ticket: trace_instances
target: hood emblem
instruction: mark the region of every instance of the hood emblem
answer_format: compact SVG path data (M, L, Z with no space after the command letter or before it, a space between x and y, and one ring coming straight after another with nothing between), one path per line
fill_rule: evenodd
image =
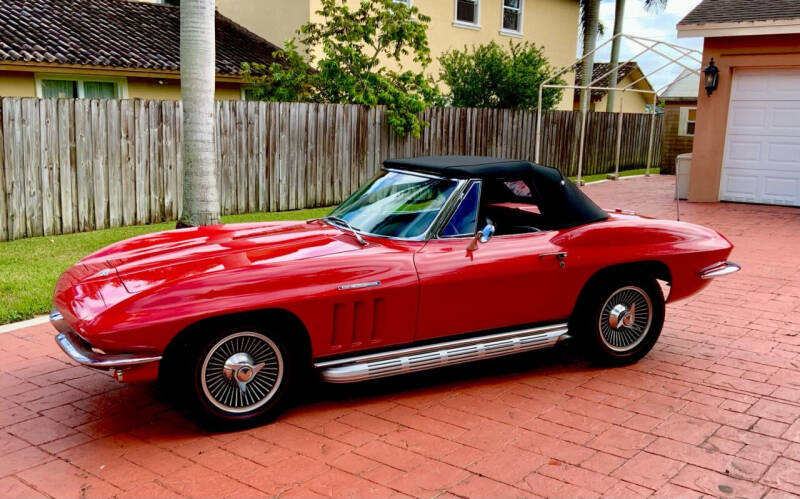
M96 277L105 277L109 275L111 271L111 269L109 268L107 268L100 271L95 274Z

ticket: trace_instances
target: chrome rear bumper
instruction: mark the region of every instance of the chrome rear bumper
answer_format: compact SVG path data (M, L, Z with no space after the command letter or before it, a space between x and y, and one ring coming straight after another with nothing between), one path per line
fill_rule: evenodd
M718 262L703 269L699 272L700 277L704 279L709 279L734 273L740 270L741 267L735 263L728 261L721 262Z
M95 352L87 343L74 332L70 330L66 322L57 310L53 310L50 315L51 324L60 332L55 337L55 341L68 356L80 364L91 368L102 369L118 369L160 361L162 357L158 355L120 354L107 354Z

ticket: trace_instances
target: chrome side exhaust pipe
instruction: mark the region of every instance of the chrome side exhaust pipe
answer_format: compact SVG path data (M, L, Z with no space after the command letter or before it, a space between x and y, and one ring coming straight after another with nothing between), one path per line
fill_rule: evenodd
M551 347L557 343L570 338L566 324L557 324L549 326L539 327L433 344L316 363L315 368L320 369L322 380L332 383L349 383L381 378L453 365Z

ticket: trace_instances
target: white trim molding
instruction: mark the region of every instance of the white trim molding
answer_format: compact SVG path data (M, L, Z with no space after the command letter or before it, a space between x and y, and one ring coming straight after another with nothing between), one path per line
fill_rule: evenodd
M701 37L749 36L754 35L795 34L800 33L800 19L780 19L776 20L718 23L709 23L685 25L676 25L678 38Z
M689 112L694 109L696 114L696 107L692 106L682 106L679 110L679 116L678 135L686 137L693 137L695 133L688 133ZM696 120L695 123L695 128L696 126Z
M522 32L510 30L503 29L499 29L499 34L502 36L506 36L520 38L524 38L524 34Z
M128 92L127 77L100 76L81 74L59 73L35 73L35 78L36 96L41 98L43 94L42 85L42 81L52 80L73 81L78 83L78 94L77 98L84 98L83 91L83 82L100 82L115 83L117 94L114 98L123 99L128 99Z

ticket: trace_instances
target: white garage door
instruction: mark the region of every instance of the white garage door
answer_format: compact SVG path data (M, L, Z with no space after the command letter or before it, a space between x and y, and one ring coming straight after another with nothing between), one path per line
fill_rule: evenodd
M800 206L800 69L750 69L734 71L720 189L720 196L722 200Z

